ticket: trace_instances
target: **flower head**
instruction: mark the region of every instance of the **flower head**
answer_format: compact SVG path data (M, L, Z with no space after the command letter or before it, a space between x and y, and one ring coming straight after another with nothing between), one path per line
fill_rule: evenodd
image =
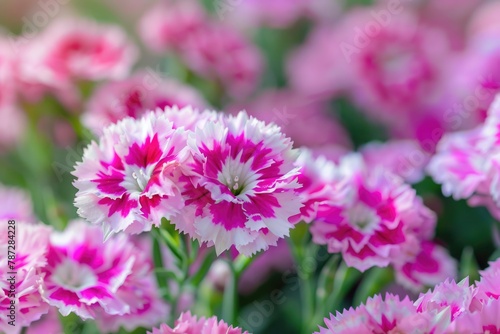
M242 113L234 117L230 116L225 122L207 122L203 128L199 127L190 134L188 142L193 159L182 179L183 194L186 206L178 216L172 218L172 222L182 231L203 242L214 244L218 254L234 245L239 252L248 255L276 244L278 239L287 236L292 225L288 219L298 213L301 205L300 200L294 193L300 186L297 181L298 169L294 167L295 154L293 150L291 141L282 134L277 126L266 124Z
M74 174L78 179L73 183L78 190L75 201L80 216L95 224L103 224L107 235L121 231L137 233L151 229L154 224L158 225L162 217L169 218L183 207L183 202L176 184L180 167L187 157L186 150L186 134L183 128L174 129L174 125L164 114L158 115L152 112L138 120L127 118L105 129L99 143L93 142L85 150L82 162L77 164Z
M248 334L248 332L244 331L240 328L235 328L227 324L223 321L218 321L216 317L207 318L203 317L198 319L195 315L194 317L189 311L185 313L182 313L175 323L175 327L171 328L165 324L161 325L160 328L155 328L152 332L148 332L148 334L174 334L178 333L189 334Z
M402 179L380 167L369 169L359 154L343 157L338 167L342 182L341 191L343 195L326 203L319 205L316 218L311 230L315 242L327 245L330 252L341 252L347 264L363 271L373 266L386 266L408 257L403 251L412 238L427 239L433 234L436 221L433 212L424 206L421 198L417 197L414 190L404 183Z
M40 290L44 299L51 305L57 307L63 316L73 312L83 319L96 318L99 314L104 313L111 315L124 315L129 314L145 303L141 296L147 288L140 283L152 275L150 266L139 249L132 244L126 235L122 234L112 238L103 243L104 237L101 229L96 226L89 225L81 221L75 221L63 232L55 233L51 236L49 248L47 255L47 265L42 269L45 276L43 284ZM133 288L135 295L131 298L125 298L130 295L123 292Z

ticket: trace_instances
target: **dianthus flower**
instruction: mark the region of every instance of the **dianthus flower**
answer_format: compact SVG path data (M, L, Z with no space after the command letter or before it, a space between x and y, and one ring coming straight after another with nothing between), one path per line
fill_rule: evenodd
M154 8L145 15L140 26L140 32L146 44L152 49L158 51L173 51L178 54L190 70L203 77L218 81L230 95L237 98L246 96L251 93L257 84L262 70L262 58L258 49L236 30L215 20L210 20L196 2L190 1L166 2Z
M450 307L451 316L450 321L452 321L462 314L478 310L481 308L479 301L476 296L477 295L477 291L475 287L469 285L469 279L467 277L458 283L454 281L446 280L424 294L421 294L419 298L415 302L418 312L434 312L438 313Z
M244 331L240 328L231 326L220 320L220 321L215 317L208 318L202 317L198 319L196 316L191 315L190 311L185 313L182 313L175 323L175 327L172 328L165 324L163 324L158 328L154 328L152 332L148 332L148 334L175 334L179 333L188 334L248 334L248 332Z
M107 235L122 231L134 233L150 230L153 225L159 225L162 217L169 218L183 207L183 201L177 185L179 166L183 165L187 157L186 150L186 133L183 127L174 129L174 124L164 115L152 112L138 120L127 118L105 129L98 143L92 142L83 153L83 161L77 164L74 174L77 178L74 184L78 191L75 202L79 215L92 223L103 225Z
M89 225L81 221L75 221L63 232L55 233L51 235L49 247L47 254L47 265L43 268L44 282L40 290L44 299L51 305L57 307L62 315L67 315L72 312L84 319L95 318L103 313L111 315L127 315L143 307L146 302L142 295L147 288L140 283L152 276L152 269L139 249L123 234L111 238L105 242L102 230L96 226Z
M130 43L125 33L118 26L102 25L89 21L72 18L63 18L55 21L44 30L32 41L23 48L23 60L19 72L19 80L25 84L33 86L38 86L43 90L54 92L65 104L74 104L79 98L76 85L83 81L95 81L107 79L121 79L128 74L137 57L137 51L134 45Z
M430 333L442 333L437 331L450 323L448 319L443 321L441 317L429 314L422 313L418 313L415 307L407 297L401 300L396 296L387 293L385 300L379 295L368 299L365 305L362 305L355 309L346 310L342 313L337 312L336 316L330 315L330 318L325 318L325 322L326 328L320 327L320 331L314 334L356 334L389 333L405 333L409 334Z
M436 221L434 213L424 206L421 198L417 197L415 191L410 187L399 177L380 167L369 169L360 154L352 154L343 158L338 167L340 178L343 183L340 191L342 195L338 198L319 206L315 220L311 228L314 242L327 245L330 252L341 252L347 264L363 271L373 266L384 266L409 258L404 250L414 238L425 240L430 238L433 234Z
M189 135L188 143L193 159L181 181L186 206L178 216L171 219L177 228L202 242L213 244L218 254L234 245L239 252L248 255L275 245L278 239L288 236L292 224L289 219L298 213L301 206L300 198L294 193L301 185L297 182L298 168L293 167L296 156L290 140L281 133L278 126L266 124L242 112L236 116L230 116L223 122L206 122L203 128L199 127Z
M473 206L486 206L494 217L500 218L500 195L498 191L500 156L498 137L500 121L500 97L497 97L489 110L488 116L484 124L471 130L448 134L438 143L437 153L431 160L427 168L434 181L442 185L442 191L444 195L451 196L455 199L467 199L469 204Z

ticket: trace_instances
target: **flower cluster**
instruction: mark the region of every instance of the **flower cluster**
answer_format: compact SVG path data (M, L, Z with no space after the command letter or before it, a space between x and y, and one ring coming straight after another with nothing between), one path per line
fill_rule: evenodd
M384 168L383 163L368 165L367 160L360 154L353 153L342 158L338 164L328 161L323 156L313 160L306 151L298 161L303 167L300 180L304 186L302 190L302 197L305 204L298 219L313 223L311 229L314 242L327 245L330 252L341 252L346 263L362 271L374 266L384 267L391 264L396 268L398 281L408 287L419 290L423 285L431 286L448 277L455 277L455 264L445 250L432 242L436 221L435 214L423 204L422 200L409 185L405 184L402 178L391 172L390 167ZM387 161L394 161L389 157Z
M262 60L259 51L240 34L235 30L215 20L208 18L199 4L195 1L166 1L154 8L141 19L140 32L145 43L153 50L160 52L168 50L175 51L183 60L190 69L203 77L215 79L227 89L230 94L235 97L248 96L254 89L259 80L262 69Z
M291 141L282 134L276 125L268 125L249 116L243 112L235 116L224 117L214 112L199 113L190 109L167 108L163 111L152 112L139 119L127 118L105 129L98 143L94 142L86 149L82 162L78 164L74 173L77 178L74 184L78 189L75 203L81 216L94 224L104 225L107 235L121 231L129 233L138 233L159 225L163 217L170 220L178 229L203 243L214 245L218 254L234 245L239 252L249 255L273 245L281 238L287 236L292 225L289 218L298 213L302 202L294 193L300 186L298 182L298 169L294 165L295 155Z
M368 299L367 303L355 308L349 309L325 319L326 328L320 327L319 334L363 333L433 333L437 334L466 333L497 333L500 329L500 299L498 299L500 270L500 259L490 264L489 268L482 272L481 280L471 287L467 278L458 283L447 280L420 296L413 304L408 297L402 299L389 293L383 298L379 295Z

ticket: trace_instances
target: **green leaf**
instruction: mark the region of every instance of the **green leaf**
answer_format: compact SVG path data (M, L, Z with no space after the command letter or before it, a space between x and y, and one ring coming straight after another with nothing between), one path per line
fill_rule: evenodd
M206 254L204 259L201 265L197 271L190 279L193 286L198 287L199 285L203 280L210 269L212 264L214 261L216 257L215 253L211 250L208 250L210 251Z
M361 284L357 287L354 299L354 305L358 305L365 302L367 298L381 292L383 288L389 284L394 281L394 274L392 268L389 267L383 268L374 267L369 270L367 274L363 278Z
M468 276L469 278L469 283L479 279L479 266L476 259L474 255L474 251L471 247L467 247L463 250L460 262L460 279L463 279Z

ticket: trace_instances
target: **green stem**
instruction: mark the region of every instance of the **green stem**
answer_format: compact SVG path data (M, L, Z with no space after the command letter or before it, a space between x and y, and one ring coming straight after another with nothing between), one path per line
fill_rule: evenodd
M230 325L237 325L235 324L238 306L237 280L237 275L233 264L230 260L228 262L231 272L229 280L226 284L223 297L222 314L223 319Z

